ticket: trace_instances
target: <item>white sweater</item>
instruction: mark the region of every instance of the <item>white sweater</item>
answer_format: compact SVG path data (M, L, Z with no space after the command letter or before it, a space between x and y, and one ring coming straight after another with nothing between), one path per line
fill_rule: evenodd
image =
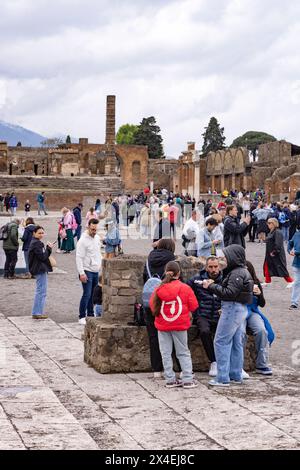
M94 272L99 272L101 268L102 259L101 250L101 243L100 238L96 233L95 237L91 237L87 232L84 232L81 237L77 244L76 249L76 261L77 269L80 275L85 274L85 271Z

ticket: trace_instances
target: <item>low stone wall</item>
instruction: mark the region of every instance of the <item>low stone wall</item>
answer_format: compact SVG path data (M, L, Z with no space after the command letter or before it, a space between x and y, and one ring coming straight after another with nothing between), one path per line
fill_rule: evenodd
M84 355L85 362L101 373L134 372L151 371L150 361L149 342L146 327L133 326L128 324L133 322L134 310L134 304L141 301L143 282L143 272L146 256L127 255L108 260L103 260L102 272L103 282L103 314L101 318L88 318L85 330ZM193 367L195 371L208 371L209 363L197 332L197 328L193 326L189 331L189 345L192 355ZM180 256L176 259L180 265L183 280L187 280L198 273L202 265L198 258ZM245 361L245 367L249 370L253 370L255 366L254 360L255 353L253 340L250 338L247 345Z

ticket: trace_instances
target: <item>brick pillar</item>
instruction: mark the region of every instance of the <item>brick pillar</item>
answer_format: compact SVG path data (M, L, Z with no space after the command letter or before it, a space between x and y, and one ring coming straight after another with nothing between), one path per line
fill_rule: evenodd
M117 164L118 164L115 153L115 107L116 99L115 95L107 95L106 114L106 139L105 137L106 152L105 175L114 175Z

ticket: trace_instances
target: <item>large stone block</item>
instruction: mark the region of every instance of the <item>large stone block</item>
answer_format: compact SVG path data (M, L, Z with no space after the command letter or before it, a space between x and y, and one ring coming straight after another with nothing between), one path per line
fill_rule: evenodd
M136 372L144 372L151 371L149 346L149 342L146 327L129 326L123 323L109 324L102 319L92 318L88 318L85 330L84 353L84 361L96 370L101 373ZM209 363L198 334L197 328L192 326L189 331L189 345L192 357L194 371L207 371L209 367ZM254 342L252 337L248 337L247 347L245 353L245 364L244 369L252 371L255 367L255 351Z

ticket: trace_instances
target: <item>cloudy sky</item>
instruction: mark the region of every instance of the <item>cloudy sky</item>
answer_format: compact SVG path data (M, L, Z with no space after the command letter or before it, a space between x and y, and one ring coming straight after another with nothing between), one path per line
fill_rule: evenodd
M44 135L70 134L77 137L89 137L90 141L100 143L104 141L106 94L117 94L117 126L126 123L139 123L143 117L154 115L161 128L166 155L176 157L185 149L187 141L196 141L198 149L202 146L202 132L213 114L225 128L226 142L229 146L233 139L249 130L262 130L300 145L300 0L132 0L0 0L0 119L21 125Z

